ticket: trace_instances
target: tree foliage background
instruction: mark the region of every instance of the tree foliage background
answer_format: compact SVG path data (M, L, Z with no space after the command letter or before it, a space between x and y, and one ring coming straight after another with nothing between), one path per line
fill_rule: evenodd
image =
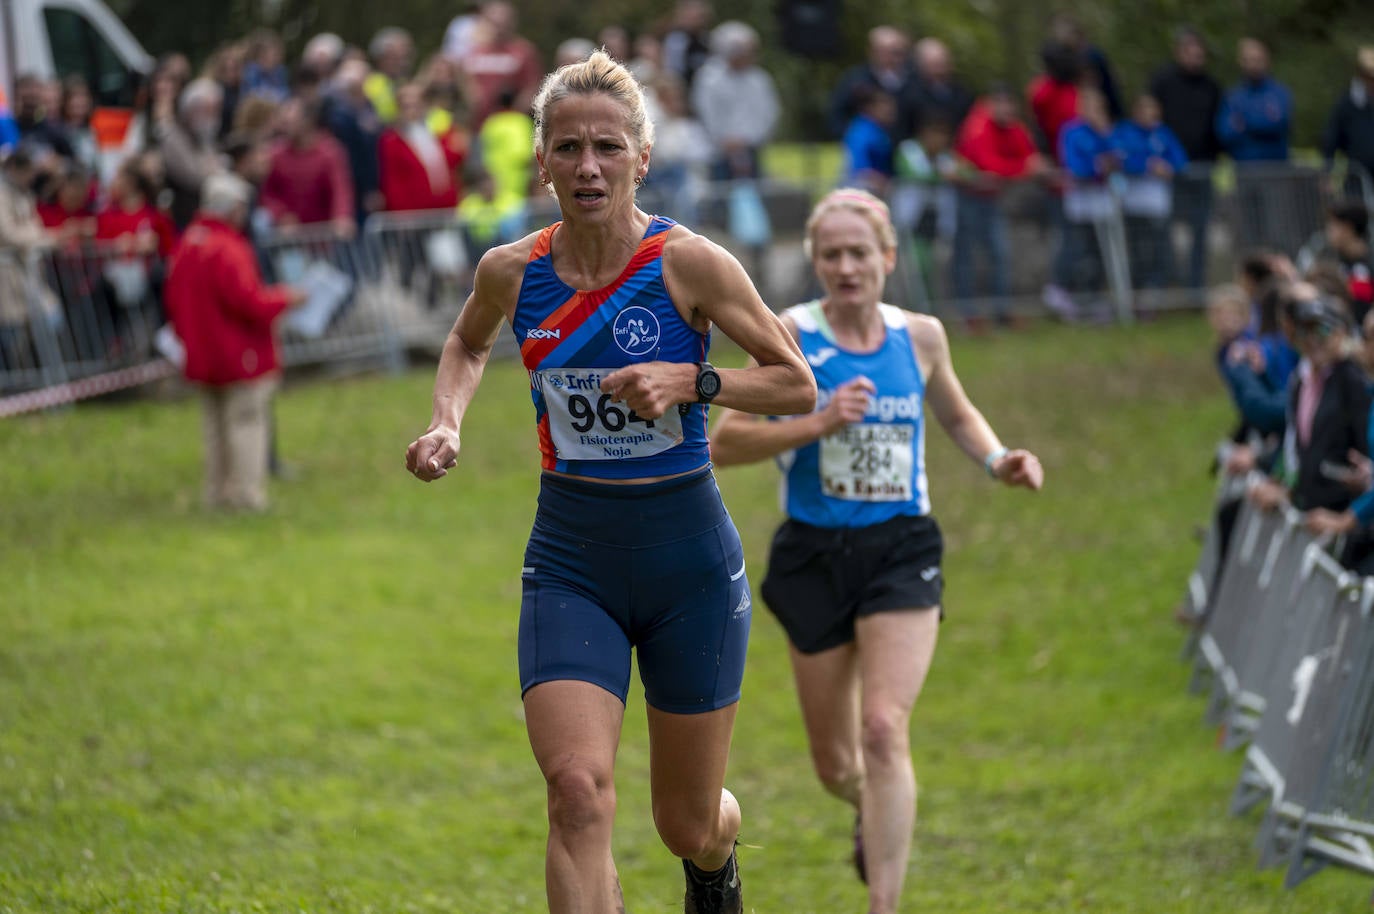
M1304 145L1316 144L1329 107L1348 82L1355 46L1374 41L1374 16L1361 0L1098 0L1092 4L1050 0L961 0L945 3L916 3L911 0L845 0L842 5L843 55L833 60L809 60L790 55L780 44L776 10L786 0L716 0L718 18L738 18L758 28L764 41L763 63L776 77L788 113L785 134L794 139L824 138L821 117L828 91L844 67L862 59L866 30L880 23L899 25L917 36L939 36L952 47L961 77L977 91L998 80L1023 87L1038 69L1038 51L1053 12L1072 12L1085 24L1093 40L1107 52L1127 93L1143 89L1151 71L1168 57L1171 30L1186 21L1203 31L1213 48L1213 72L1226 85L1235 79L1235 41L1244 34L1262 38L1273 48L1276 74L1293 88L1297 99L1296 141ZM262 25L278 30L294 54L316 32L333 31L361 47L382 26L399 25L411 30L422 58L440 46L446 24L468 4L451 0L229 0L216 4L189 3L185 0L108 0L153 55L180 49L199 62L219 45ZM671 0L514 0L521 15L521 29L549 59L558 43L573 35L594 38L601 27L615 22L635 32L666 28L672 7Z

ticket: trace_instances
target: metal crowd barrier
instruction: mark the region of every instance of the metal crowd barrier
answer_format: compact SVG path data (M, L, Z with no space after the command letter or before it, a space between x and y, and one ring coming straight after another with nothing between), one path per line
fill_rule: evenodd
M1265 809L1257 842L1261 867L1287 866L1285 885L1291 888L1333 862L1374 875L1374 609L1374 579L1361 578L1340 566L1322 543L1301 529L1301 515L1290 509L1263 512L1246 500L1234 501L1249 479L1240 477L1223 481L1216 504L1218 518L1228 505L1238 507L1229 541L1223 543L1223 526L1214 520L1184 596L1201 628L1191 658L1195 684L1210 677L1212 686L1206 719L1222 726L1223 746L1246 746L1243 765L1229 809L1237 816L1262 805Z
M1251 167L1236 175L1231 191L1210 169L1191 169L1160 188L1115 182L1102 189L1104 206L1076 222L1068 218L1063 199L1038 182L1011 182L993 196L987 209L971 208L951 184L897 183L888 192L899 235L898 268L888 284L888 301L951 319L1045 313L1042 291L1058 277L1053 266L1070 234L1076 239L1067 261L1075 275L1091 276L1092 288L1071 289L1086 317L1126 322L1141 311L1200 305L1200 291L1212 278L1229 278L1254 220L1273 220L1285 246L1312 238L1333 192L1374 200L1374 181L1353 164L1335 181L1303 166ZM326 227L306 226L261 241L264 272L269 281L307 282L315 293L310 307L284 324L283 352L287 365L374 364L396 369L412 349L436 350L441 344L470 286L472 270L485 247L558 218L552 197L526 200L523 218L505 226L470 226L449 211L373 215L359 239L343 240ZM0 277L19 277L27 319L17 319L15 308L0 308L0 397L154 365L162 264L155 258L89 245L32 252L0 250ZM812 204L837 182L671 180L659 173L639 192L642 208L679 219L737 254L767 302L778 309L822 292L803 253L802 230Z
M266 282L293 285L306 292L306 302L286 314L279 326L282 356L287 367L332 363L378 364L397 370L404 364L403 351L397 334L391 302L378 292L376 267L363 239L342 237L331 225L308 225L257 240L257 247Z

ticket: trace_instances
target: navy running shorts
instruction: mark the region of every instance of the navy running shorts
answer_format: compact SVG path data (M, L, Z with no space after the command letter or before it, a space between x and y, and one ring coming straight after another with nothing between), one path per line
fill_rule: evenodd
M653 708L672 713L703 713L729 705L739 700L751 615L751 601L740 538L723 504L710 468L689 475L647 485L612 485L543 474L536 516L524 559L518 651L522 694L541 682L572 679L597 684L625 701L630 677L631 649L635 651L647 701Z
M901 516L869 527L830 529L788 520L781 525L772 540L768 569L760 589L764 599L798 650L809 655L854 641L857 617L903 609L942 607L943 585L942 569L943 539L937 523L930 516Z

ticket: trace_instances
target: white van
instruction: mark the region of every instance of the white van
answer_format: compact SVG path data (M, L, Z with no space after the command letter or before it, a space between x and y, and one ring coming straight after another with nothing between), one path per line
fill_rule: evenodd
M84 76L92 91L97 107L131 108L141 79L152 70L154 61L122 23L100 0L0 0L0 85L5 97L12 100L15 76L32 73L49 80L75 74Z

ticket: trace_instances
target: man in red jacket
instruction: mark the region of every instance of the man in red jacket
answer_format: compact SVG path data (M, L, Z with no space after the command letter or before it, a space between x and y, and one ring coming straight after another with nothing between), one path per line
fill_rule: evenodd
M1036 149L1028 130L1017 117L1016 102L1009 90L998 85L985 98L974 105L960 129L954 151L964 165L957 177L958 199L957 217L952 256L952 285L955 299L968 320L977 325L970 301L976 294L974 260L976 248L982 248L989 263L985 275L991 280L988 292L994 297L999 321L1006 321L1005 302L1010 290L1010 252L1007 239L1006 216L1001 207L1001 195L1008 182L1042 176L1048 165Z
M205 498L208 506L259 512L267 507L268 442L271 398L278 384L280 363L273 328L275 318L302 299L301 293L282 286L264 287L253 250L243 234L252 188L242 179L232 174L215 174L205 181L199 213L182 237L171 258L164 289L166 307L173 326L185 349L185 376L201 388L206 459Z

